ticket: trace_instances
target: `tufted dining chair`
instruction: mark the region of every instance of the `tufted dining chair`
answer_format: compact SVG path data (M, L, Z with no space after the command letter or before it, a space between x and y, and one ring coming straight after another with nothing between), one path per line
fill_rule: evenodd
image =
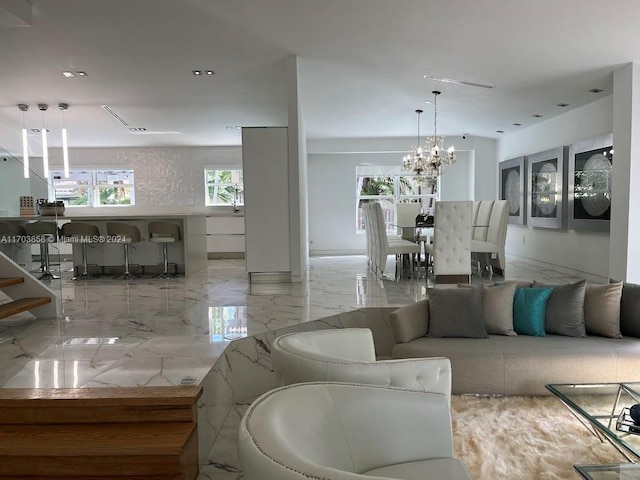
M470 283L471 269L471 248L473 201L440 201L435 204L434 242L426 247L427 253L433 257L433 275L436 283Z

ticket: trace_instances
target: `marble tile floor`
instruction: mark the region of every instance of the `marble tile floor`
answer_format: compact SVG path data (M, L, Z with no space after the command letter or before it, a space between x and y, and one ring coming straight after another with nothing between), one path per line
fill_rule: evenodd
M197 382L203 378L233 339L254 335L364 307L400 306L426 298L428 283L423 279L379 279L368 271L364 256L311 257L307 277L302 284L249 284L243 260L209 260L206 270L187 278L164 280L146 277L128 281L105 278L87 282L72 282L66 264L62 263L63 279L50 285L61 295L63 312L60 318L42 320L25 313L0 321L0 387L69 388L99 386L119 386L172 385ZM237 456L235 452L235 434L241 415L248 405L240 404L230 411L207 462L203 465L200 480L238 478ZM507 266L507 279L560 283L574 281L578 278L512 259ZM473 283L485 283L489 279L473 276Z

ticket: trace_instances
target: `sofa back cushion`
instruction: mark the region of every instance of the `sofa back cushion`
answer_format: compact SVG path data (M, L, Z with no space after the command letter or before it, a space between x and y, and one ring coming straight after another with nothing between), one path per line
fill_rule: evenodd
M595 335L614 338L621 338L621 327L620 323L621 301L623 286L622 282L600 285L587 285L586 290L584 308L586 333L590 335Z
M535 287L546 287L551 286L553 289L547 303L545 315L545 329L546 333L577 337L586 337L584 313L584 307L586 284L586 280L582 280L575 283L558 285L548 285L537 282L533 282Z
M488 338L483 317L483 305L482 290L477 288L463 288L459 289L434 289L429 292L429 313L428 336L435 337L453 337Z
M640 337L640 285L628 283L624 283L622 291L621 306L620 314L621 332L624 335Z
M406 343L426 335L428 331L429 317L429 305L428 300L424 300L404 306L390 313L390 321L394 337L396 343Z
M545 312L548 299L553 291L552 287L544 288L517 288L514 297L514 330L519 334L534 336L545 336Z
M514 298L516 287L515 282L503 285L497 285L493 286L485 285L483 291L483 314L485 326L488 334L503 335L508 335L512 336L517 335L514 329L513 322L513 310Z

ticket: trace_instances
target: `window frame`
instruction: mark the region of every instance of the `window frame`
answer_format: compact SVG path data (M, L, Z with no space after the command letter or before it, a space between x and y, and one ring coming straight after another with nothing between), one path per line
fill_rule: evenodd
M242 167L232 166L216 166L212 167L205 167L204 172L205 205L215 207L226 207L231 206L235 208L244 206L244 177ZM220 178L216 172L223 172L230 171L232 179L235 171L241 179L237 182L209 181L209 173L214 171L214 178ZM212 199L219 198L215 191L219 188L232 187L234 191L231 193L232 197L229 202L225 203L217 202ZM212 186L214 188L214 194L210 196L209 191Z
M438 178L437 184L432 188L425 184L424 187L432 193L423 193L413 194L401 193L401 178L406 177L420 177L417 175L402 171L398 171L398 167L394 166L377 166L374 171L360 171L360 168L356 167L356 177L355 230L356 234L365 234L363 214L361 208L361 200L379 200L383 202L391 202L393 206L392 210L383 206L383 210L389 212L385 218L386 230L389 233L394 233L398 230L394 223L397 216L397 203L403 203L420 202L422 205L422 211L426 212L434 208L433 203L439 199L440 183L440 179ZM393 180L393 193L382 195L362 195L362 178L382 178L384 177L389 178Z
M66 208L97 207L130 207L135 205L135 169L125 168L99 167L93 168L79 168L71 170L69 179L65 178L63 170L49 170L49 176L50 180L48 195L50 201L59 200L64 201ZM86 204L71 204L64 198L59 198L58 191L64 188L72 188L74 180L70 180L73 174L80 174L84 175L89 174L89 183L85 184L77 183L78 188L86 188L88 200ZM107 188L126 188L129 192L129 203L119 203L113 204L100 202L100 192ZM101 183L99 179L100 175L108 175L113 172L117 172L117 175L128 175L132 178L132 183ZM55 185L56 177L62 182L69 182L69 186Z

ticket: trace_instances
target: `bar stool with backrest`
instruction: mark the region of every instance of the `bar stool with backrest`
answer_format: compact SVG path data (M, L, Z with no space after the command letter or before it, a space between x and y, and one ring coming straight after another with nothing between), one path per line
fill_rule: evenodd
M42 270L42 275L37 279L45 281L60 278L60 276L54 275L50 270L50 263L49 244L57 241L58 237L58 227L56 221L37 221L25 225L26 236L31 244L36 244L40 245Z
M15 246L22 243L26 233L24 227L16 222L0 222L0 244L10 245L10 256L13 261L17 262L15 255L16 255Z
M168 272L168 251L167 247L168 243L175 243L182 239L179 225L168 222L149 222L148 226L149 240L150 242L162 244L163 264L163 272L155 277L165 279L175 277L175 275Z
M97 226L79 222L70 222L63 225L61 229L61 234L65 241L81 244L82 248L82 273L75 276L70 280L91 280L99 277L92 275L88 274L87 257L87 245L98 242L100 238L100 232Z
M116 243L121 243L124 247L124 274L114 277L114 279L135 279L140 277L131 273L130 270L130 245L133 243L137 243L141 242L141 234L139 228L131 224L120 222L107 222L106 226L107 230L107 235Z

